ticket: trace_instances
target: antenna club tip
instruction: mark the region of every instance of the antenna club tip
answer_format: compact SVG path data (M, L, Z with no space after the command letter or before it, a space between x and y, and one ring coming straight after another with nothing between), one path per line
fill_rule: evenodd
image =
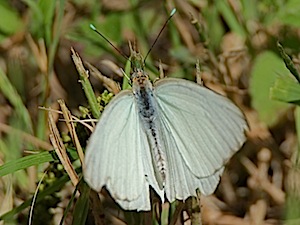
M176 12L177 11L176 8L173 8L170 14L170 16L173 16Z
M96 29L96 27L92 24L89 25L91 29L95 31Z

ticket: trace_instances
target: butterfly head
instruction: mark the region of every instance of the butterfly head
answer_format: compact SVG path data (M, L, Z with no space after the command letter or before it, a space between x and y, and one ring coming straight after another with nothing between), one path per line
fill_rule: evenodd
M147 86L151 85L151 82L149 80L148 74L143 70L138 68L136 68L136 69L133 73L131 77L131 78L133 85L133 86L137 86L141 88L149 87Z

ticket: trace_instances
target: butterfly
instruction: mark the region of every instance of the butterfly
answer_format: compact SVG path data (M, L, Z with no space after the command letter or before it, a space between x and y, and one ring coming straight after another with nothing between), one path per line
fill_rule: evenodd
M162 202L178 200L184 200L191 196L195 196L198 188L202 194L208 195L214 192L218 184L226 163L232 156L242 146L246 139L245 132L249 128L241 110L228 99L216 93L205 87L184 79L164 78L152 84L143 68L143 64L138 53L134 52L132 61L135 65L131 78L132 90L123 90L114 97L105 108L88 143L85 156L84 178L91 188L99 192L104 186L110 193L112 197L123 209L128 210L146 211L151 210L150 187L156 192Z

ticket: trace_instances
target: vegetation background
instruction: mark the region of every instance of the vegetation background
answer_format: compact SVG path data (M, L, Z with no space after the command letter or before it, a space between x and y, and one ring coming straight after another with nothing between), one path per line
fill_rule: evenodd
M138 0L8 0L0 2L0 200L0 224L200 224L200 215L204 224L300 224L300 193L298 165L298 151L300 110L298 106L300 98L297 70L299 64L300 30L300 5L298 0L185 0L146 1ZM88 129L79 123L69 130L65 123L66 116L62 117L58 111L66 111L63 102L57 100L62 98L74 116L80 119L98 117L90 113L91 105L87 100L83 77L79 77L71 57L71 46L80 54L91 74L89 78L100 104L101 111L112 96L105 89L114 93L118 91L113 80L122 84L122 74L118 68L125 68L126 60L105 41L94 33L88 26L92 23L121 51L129 56L128 41L134 44L143 55L147 53L174 6L177 12L165 29L147 59L147 69L152 79L158 76L158 66L160 60L165 76L196 80L196 63L199 62L201 78L206 86L231 98L244 112L250 127L246 144L229 162L220 184L214 195L207 197L201 196L201 213L194 200L190 200L183 204L178 202L157 207L150 213L123 212L113 201L105 190L101 195L101 204L94 204L89 210L89 199L95 199L94 193L82 182L75 186L81 176L80 154L76 152L72 131L76 130L80 144L84 148L89 135ZM57 124L64 144L54 151L48 136L58 134L52 126ZM290 57L283 58L289 62L291 74L285 65L277 45L278 40ZM59 150L63 150L64 145L67 150L67 155L59 156ZM48 119L49 110L53 119L49 130ZM70 182L70 172L74 175Z

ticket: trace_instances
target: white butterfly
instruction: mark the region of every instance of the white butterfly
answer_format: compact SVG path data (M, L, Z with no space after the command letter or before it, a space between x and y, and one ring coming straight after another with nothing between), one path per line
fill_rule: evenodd
M150 186L155 190L163 203L167 199L170 203L176 199L184 200L191 196L196 196L196 188L200 190L202 194L207 195L213 193L218 184L226 162L242 145L245 141L245 131L248 127L243 114L230 100L204 87L183 79L167 78L159 80L152 85L143 69L136 68L132 76L132 90L124 90L115 96L105 109L90 139L86 150L84 176L87 183L98 192L105 186L117 203L125 210L150 210Z

